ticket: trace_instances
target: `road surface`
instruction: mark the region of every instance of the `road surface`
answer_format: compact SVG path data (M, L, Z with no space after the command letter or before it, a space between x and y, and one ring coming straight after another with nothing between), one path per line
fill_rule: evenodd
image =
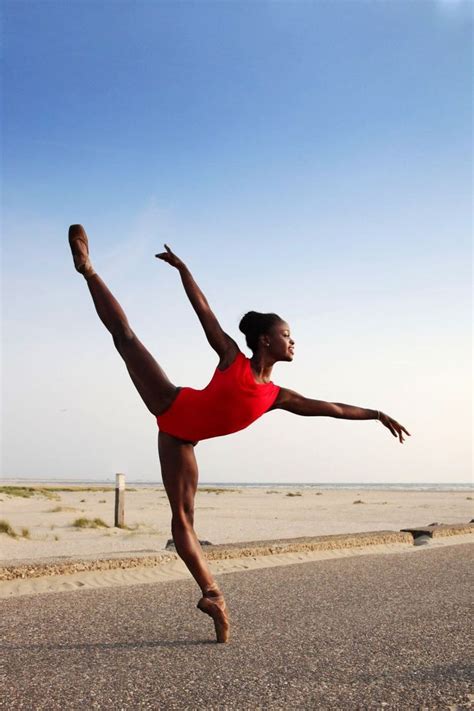
M0 708L9 710L102 709L239 709L361 709L470 708L473 649L468 607L472 588L468 566L472 566L474 544L462 544L396 554L334 559L276 568L228 574L219 578L227 597L233 623L232 640L227 646L214 644L212 621L194 608L199 595L193 581L185 581L26 596L3 601L1 624L3 669Z

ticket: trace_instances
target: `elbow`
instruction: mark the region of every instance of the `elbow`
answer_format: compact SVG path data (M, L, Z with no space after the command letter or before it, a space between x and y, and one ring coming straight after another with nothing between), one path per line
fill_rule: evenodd
M330 403L331 411L328 415L335 418L343 418L345 417L344 408L340 404L336 403Z

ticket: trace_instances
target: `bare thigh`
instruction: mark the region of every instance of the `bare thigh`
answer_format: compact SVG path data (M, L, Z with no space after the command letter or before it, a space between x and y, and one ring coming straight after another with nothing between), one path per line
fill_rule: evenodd
M125 337L114 336L114 342L125 363L131 378L140 396L151 413L156 416L161 415L172 404L180 389L171 382L162 368L133 332Z
M177 394L178 390L170 381L160 366L134 333L129 324L125 312L105 283L98 275L94 274L86 281L95 306L98 316L112 336L115 346L124 360L133 382L147 407L154 415L160 415L170 406Z
M158 444L163 483L171 506L173 517L184 517L192 523L194 511L194 500L198 483L198 468L193 444L181 441L163 432L159 432Z

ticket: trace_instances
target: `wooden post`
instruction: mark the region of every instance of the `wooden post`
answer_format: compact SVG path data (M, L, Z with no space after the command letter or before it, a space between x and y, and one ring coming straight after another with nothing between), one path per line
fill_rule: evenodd
M125 493L125 474L117 473L116 476L115 499L115 517L114 526L121 528L125 525L124 515Z

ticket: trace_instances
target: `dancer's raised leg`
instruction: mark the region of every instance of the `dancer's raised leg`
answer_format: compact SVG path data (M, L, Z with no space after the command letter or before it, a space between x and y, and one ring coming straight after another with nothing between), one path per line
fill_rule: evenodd
M207 564L194 529L194 500L198 482L198 469L193 445L179 440L161 431L159 437L159 452L163 481L172 508L172 533L177 551L200 587L203 595L198 604L199 608L214 619L217 642L226 642L229 637L229 623L224 598Z
M87 234L81 225L72 225L69 229L69 240L76 270L82 274L86 280L97 312L101 320L112 336L115 346L124 360L130 375L141 397L152 414L157 415L161 414L170 406L177 394L178 390L170 381L160 366L131 329L123 309L103 281L93 269L89 255Z

